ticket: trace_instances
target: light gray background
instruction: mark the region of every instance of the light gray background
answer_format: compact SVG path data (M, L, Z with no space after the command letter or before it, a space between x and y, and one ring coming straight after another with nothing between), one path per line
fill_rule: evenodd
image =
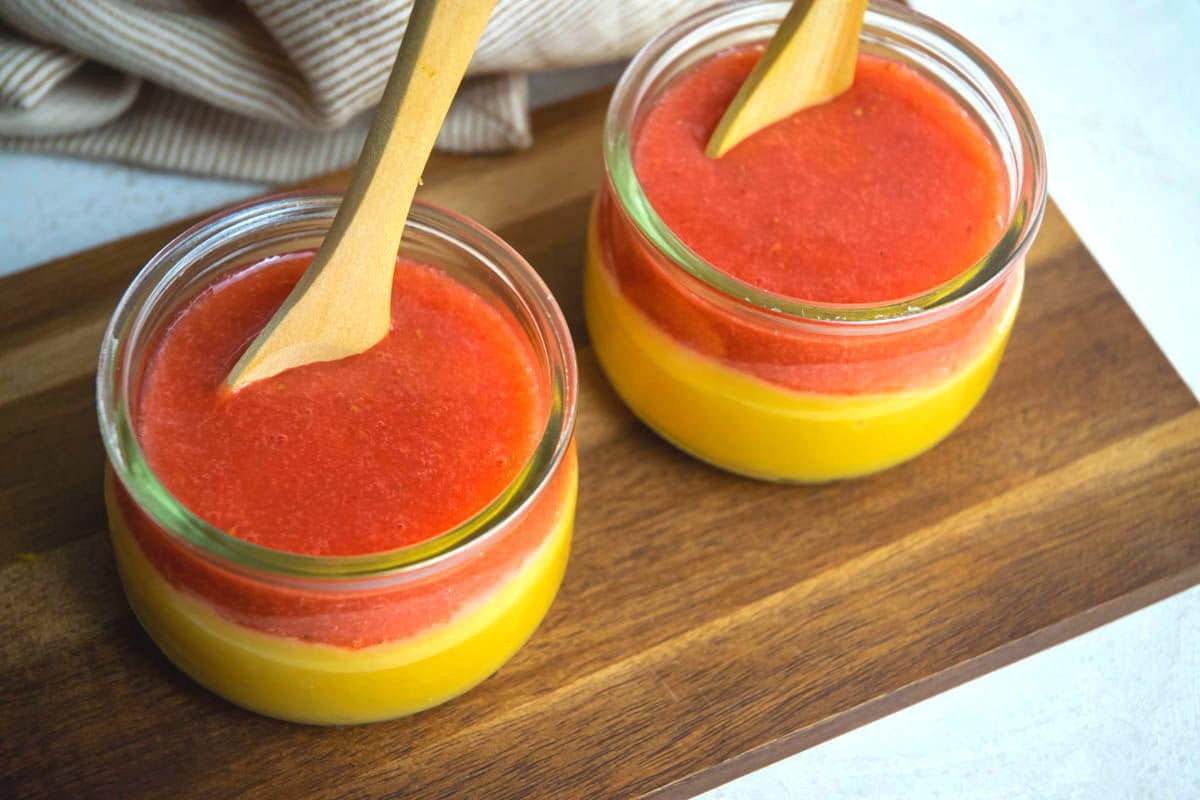
M802 798L1173 798L1200 799L1200 587L713 790L706 800ZM1047 141L1052 195L1193 390L1200 386L1200 70L1200 2L1157 0L918 0L917 5L976 41L1009 73L1029 99ZM112 165L0 153L0 275L257 193L263 186L160 174ZM620 69L611 67L539 77L534 97L546 102L613 79Z

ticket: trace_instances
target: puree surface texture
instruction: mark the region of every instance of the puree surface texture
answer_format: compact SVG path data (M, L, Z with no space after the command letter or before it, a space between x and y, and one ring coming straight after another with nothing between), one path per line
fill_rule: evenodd
M434 266L398 260L392 298L393 330L377 346L359 356L297 368L229 393L222 384L233 363L283 301L311 259L310 253L286 255L238 271L201 292L171 323L152 356L144 378L136 426L149 465L172 494L201 518L241 539L282 551L323 556L368 554L415 543L445 531L481 510L510 484L532 454L549 414L533 351L515 318Z
M1007 217L1007 181L996 147L955 98L908 66L876 56L860 55L852 88L833 100L793 115L752 135L719 159L708 159L703 150L719 119L761 55L761 45L728 50L690 69L665 90L636 133L634 167L647 198L663 221L691 249L721 271L761 289L800 300L823 303L884 303L926 292L957 275L984 256L998 240Z

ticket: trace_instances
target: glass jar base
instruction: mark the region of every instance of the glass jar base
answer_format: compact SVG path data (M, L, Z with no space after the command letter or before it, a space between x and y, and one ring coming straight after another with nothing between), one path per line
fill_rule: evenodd
M357 650L295 640L255 631L224 618L202 600L176 590L146 559L124 520L108 479L106 492L111 538L127 600L144 630L173 664L210 691L249 711L288 721L319 725L354 725L396 718L426 710L461 695L492 675L521 648L543 620L561 584L569 551L577 485L573 474L557 521L537 553L495 595L442 630L408 640Z
M585 271L584 301L588 327L600 365L622 399L650 428L682 450L721 469L757 479L790 483L822 483L872 474L918 456L950 434L972 410L986 390L998 366L1019 302L1019 286L999 327L980 354L950 378L928 389L871 396L825 396L788 391L699 355L661 331L622 296L593 249Z

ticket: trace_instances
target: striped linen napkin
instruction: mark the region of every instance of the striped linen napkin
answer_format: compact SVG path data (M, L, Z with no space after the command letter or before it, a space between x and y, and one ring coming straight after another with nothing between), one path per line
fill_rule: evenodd
M412 3L403 0L0 0L0 148L119 161L192 173L284 184L342 167L356 158L400 41ZM483 152L525 147L531 143L526 74L531 71L599 63L628 56L653 34L712 0L499 0L464 83L440 132L438 148L454 152Z

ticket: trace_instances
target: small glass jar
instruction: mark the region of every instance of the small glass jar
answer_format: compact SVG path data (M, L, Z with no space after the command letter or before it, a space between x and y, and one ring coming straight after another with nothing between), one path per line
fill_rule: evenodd
M170 242L141 270L120 302L103 340L98 369L98 413L109 462L105 486L112 541L128 601L146 631L175 664L205 687L243 707L277 718L315 724L361 723L407 715L447 701L488 677L518 650L542 620L561 582L570 544L577 480L573 429L576 407L576 363L567 326L548 289L520 256L489 231L455 214L419 202L413 206L399 254L437 267L516 319L535 355L550 414L536 449L516 479L490 505L454 528L412 546L361 556L321 557L288 553L250 544L208 524L172 497L147 464L135 434L141 381L150 354L171 319L191 298L228 272L272 256L318 248L341 201L333 195L296 194L249 204L207 219Z
M1000 360L1021 296L1025 256L1042 220L1046 192L1044 148L1029 109L1005 75L969 42L929 18L893 3L873 3L866 15L860 50L907 64L953 96L994 143L1008 180L1008 225L991 251L946 283L920 295L878 305L809 303L765 291L725 274L690 250L666 225L647 200L634 169L632 152L647 112L676 76L725 49L769 39L791 3L753 1L718 5L690 17L647 44L628 67L611 100L603 136L607 183L598 192L590 225L584 293L588 327L600 363L621 397L650 427L682 449L717 466L749 476L779 481L818 482L864 475L913 458L953 431L983 395Z

